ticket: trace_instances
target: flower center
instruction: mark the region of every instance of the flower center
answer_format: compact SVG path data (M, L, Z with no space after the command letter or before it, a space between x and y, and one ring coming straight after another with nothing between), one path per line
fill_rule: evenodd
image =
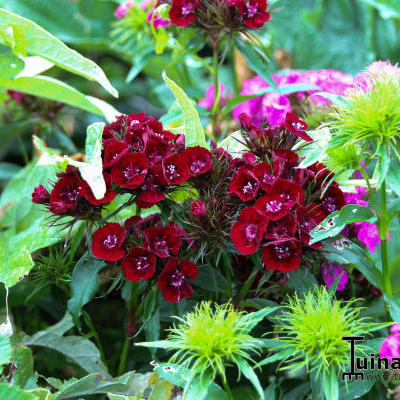
M191 167L191 173L196 174L196 173L200 173L205 166L206 164L205 162L199 159L197 159L193 161Z
M169 164L171 165L167 165L165 169L167 176L169 180L173 180L173 179L181 177L175 165Z
M168 252L168 245L165 239L159 239L155 241L155 250L162 253L164 252Z
M247 182L246 185L243 186L242 192L245 194L249 193L253 193L254 192L256 188L256 184L255 183Z
M142 172L140 169L131 165L129 166L123 170L123 173L127 181L128 181L134 178L134 177Z
M150 265L149 261L148 263L148 258L145 256L141 256L136 258L136 269L139 271L147 269Z
M257 12L257 5L252 5L249 3L247 3L246 6L247 10L247 14L248 18L251 18L255 16Z
M171 276L171 285L177 287L181 286L184 282L185 277L181 272L177 271Z
M252 243L256 241L257 231L257 225L253 224L248 224L245 229L245 235L248 241L248 242Z
M268 212L277 212L281 211L282 207L282 203L276 200L271 200L265 204L265 210Z
M322 203L325 207L330 213L334 212L336 209L335 199L332 197L327 197L322 200Z
M111 249L117 246L118 242L118 238L117 235L113 234L109 234L103 242L103 244L107 249Z
M293 130L301 131L299 130L304 130L303 124L300 122L294 122L293 121L292 126L295 129Z
M263 182L269 184L273 182L273 177L270 175L266 173L264 173L263 180Z
M183 5L181 9L182 15L183 16L185 17L186 16L193 13L194 11L194 7L192 3L185 3L187 4Z
M315 225L311 222L310 221L306 221L301 224L302 231L303 230L307 233L308 233L313 229Z
M275 248L274 249L276 257L278 260L282 260L290 257L291 256L291 252L289 246L287 245L277 245L273 247Z
M61 198L69 202L76 202L79 196L79 194L78 190L74 187L68 187L65 189L67 190L60 194L60 196Z

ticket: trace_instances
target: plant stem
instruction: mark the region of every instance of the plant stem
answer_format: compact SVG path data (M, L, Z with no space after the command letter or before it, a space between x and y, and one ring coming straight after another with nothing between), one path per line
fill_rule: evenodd
M367 184L368 189L373 203L374 208L378 216L379 211L378 207L373 190L367 173L364 167L361 167L360 171L361 171Z
M225 380L223 384L223 385L226 392L228 396L228 400L234 400L232 393L228 384Z
M381 215L379 221L379 235L381 242L381 259L382 263L383 285L384 291L387 296L392 297L392 291L388 258L387 242L389 235L389 224L387 210L386 187L386 182L384 181L381 188Z
M219 137L218 127L220 94L219 71L219 63L218 59L219 51L219 44L217 39L212 42L213 52L213 64L214 86L214 102L211 111L211 116L212 132L215 137Z
M124 343L122 351L121 356L120 362L118 368L118 376L123 375L126 369L127 362L130 346L131 342L131 338L127 337L126 336Z

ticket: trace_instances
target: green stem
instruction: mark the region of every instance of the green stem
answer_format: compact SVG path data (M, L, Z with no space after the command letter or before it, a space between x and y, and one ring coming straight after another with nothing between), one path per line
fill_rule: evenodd
M389 234L389 224L387 210L386 187L386 182L384 181L381 188L381 215L379 221L379 236L381 240L381 256L382 266L383 282L383 286L385 294L391 297L393 296L392 291L389 266L388 259L388 254L387 245Z
M211 119L213 135L217 137L219 133L215 131L218 130L219 109L220 95L219 72L219 60L218 62L219 47L218 40L214 41L212 46L213 48L213 64L214 86L214 102L211 111Z
M228 384L225 380L223 384L223 385L226 392L228 396L228 400L234 400L232 393Z
M360 170L362 173L367 184L368 190L373 203L374 208L378 216L379 209L377 204L375 196L367 173L364 167L361 167Z
M121 355L120 362L118 368L118 376L119 376L123 375L126 369L127 362L130 346L131 342L131 338L127 337L126 336L124 343Z

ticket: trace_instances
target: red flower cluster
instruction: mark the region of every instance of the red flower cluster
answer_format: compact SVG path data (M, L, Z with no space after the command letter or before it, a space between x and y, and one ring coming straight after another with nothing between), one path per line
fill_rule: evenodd
M55 183L50 195L46 195L47 191L42 187L35 188L32 198L32 202L48 205L51 212L57 215L68 215L83 218L93 219L100 214L102 204L107 203L114 199L117 193L129 193L135 196L137 206L141 208L150 208L165 198L165 194L174 191L176 186L185 182L190 178L204 174L211 169L211 155L207 149L200 147L185 148L184 136L174 134L163 129L162 123L143 113L118 116L116 121L105 127L103 133L103 175L106 183L107 191L103 199L97 200L94 196L87 182L82 179L77 169L68 165L66 172L57 174L60 179Z
M32 194L32 202L46 205L53 214L60 216L73 216L76 218L97 218L101 213L101 205L111 201L116 197L116 192L112 190L111 176L105 172L103 174L107 190L103 198L99 200L95 198L87 182L83 180L77 168L68 165L66 171L57 174L58 179L50 193L41 185L35 188Z
M187 280L194 280L198 274L198 269L192 262L178 259L178 257L183 241L187 241L189 247L191 243L190 236L173 222L166 226L162 225L160 214L153 214L143 219L135 215L124 222L124 227L117 223L109 223L96 230L93 235L92 248L93 255L110 262L120 261L123 272L126 278L131 281L137 281L154 277L156 270L160 270L158 277L158 286L166 300L172 302L178 302L183 298L189 298L193 292L192 287Z
M300 157L289 148L278 148L288 143L292 146L295 142L289 137L295 135L308 141L312 140L305 132L307 125L295 115L291 114L287 116L284 127L263 129L254 126L247 115L241 115L242 127L245 131L244 135L246 143L254 147L262 157L249 153L243 155L242 164L236 171L229 184L230 195L241 199L248 207L241 210L240 217L231 230L231 238L237 250L242 254L246 255L254 253L261 247L262 257L266 268L286 272L297 269L301 262L301 254L309 248L318 249L322 247L320 243L310 245L310 231L331 213L342 208L346 204L343 193L334 181L326 190L324 186L326 178L330 173L322 164L317 163L307 168L298 168ZM260 150L260 145L265 147Z
M214 27L220 30L221 26L226 27L231 26L231 29L238 30L245 28L257 29L262 27L269 19L270 15L267 11L267 0L215 0L210 2L209 0L173 0L169 15L172 24L179 26L186 27L190 25L213 30Z

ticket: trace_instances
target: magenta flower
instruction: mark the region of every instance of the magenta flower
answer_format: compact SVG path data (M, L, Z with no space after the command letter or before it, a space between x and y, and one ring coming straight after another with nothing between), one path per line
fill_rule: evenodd
M153 18L153 24L154 29L158 29L160 27L164 27L168 25L169 24L169 20L166 20L161 17L159 13L156 13L155 17L154 15L154 20L153 17L153 16L156 11L156 9L154 9L148 14L147 19L148 23L151 24L152 20Z
M347 272L343 270L340 266L332 262L326 262L322 268L322 275L324 282L328 289L329 289L340 275L343 274L341 278L338 283L337 291L341 291L345 289L348 281L348 277Z
M207 89L206 91L205 98L201 99L198 103L198 105L205 108L209 110L211 109L214 103L214 84L211 84ZM220 86L220 98L221 98L226 95L226 90L225 86L221 81Z
M392 334L388 335L386 339L382 343L380 349L379 356L382 358L387 358L391 364L393 358L400 358L400 323L394 323L390 329ZM400 370L396 373L400 374Z
M361 243L368 247L370 252L374 253L376 249L376 246L381 244L381 241L379 237L378 228L374 223L362 222L359 225L359 230L357 236Z
M119 19L123 18L129 11L132 6L133 6L134 2L133 0L127 0L125 1L119 5L115 11L114 16Z

